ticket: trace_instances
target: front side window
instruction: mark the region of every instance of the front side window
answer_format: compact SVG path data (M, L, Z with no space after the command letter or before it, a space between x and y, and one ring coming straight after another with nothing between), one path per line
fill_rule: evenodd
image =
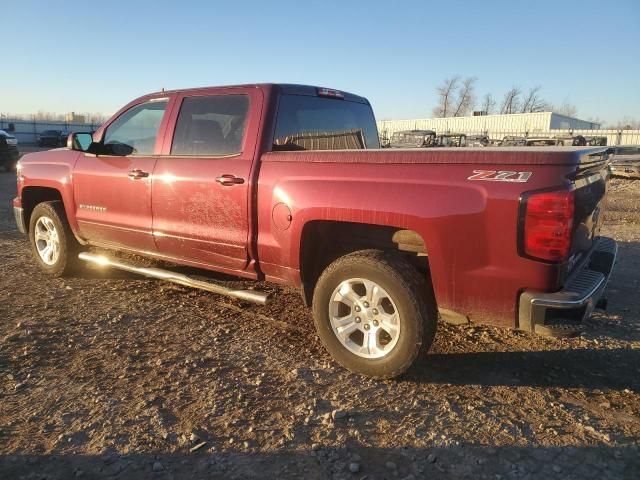
M153 155L158 130L168 103L167 98L137 105L126 111L107 128L103 142L108 151L116 155Z
M273 144L273 150L320 150L365 149L379 148L379 138L374 116L369 104L337 99L298 95L283 95L280 100L277 117L276 128Z
M171 155L190 156L227 156L241 153L249 106L249 96L235 94L231 95L197 96L185 98L182 104L176 125L171 151Z

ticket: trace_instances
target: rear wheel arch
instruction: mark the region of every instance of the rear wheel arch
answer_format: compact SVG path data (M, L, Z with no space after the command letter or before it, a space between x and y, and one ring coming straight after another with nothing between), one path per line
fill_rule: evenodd
M300 239L300 254L299 263L303 297L307 306L311 306L314 289L321 274L332 262L341 257L360 250L371 249L398 253L410 262L415 269L429 281L428 250L423 237L417 231L399 227L362 223L335 221L316 220L307 222L303 227Z
M399 252L368 249L353 252L339 258L330 264L321 275L314 293L313 303L314 323L323 344L336 361L351 371L375 378L392 378L402 374L413 364L421 351L426 352L433 342L437 327L437 308L426 278L413 268L407 257Z

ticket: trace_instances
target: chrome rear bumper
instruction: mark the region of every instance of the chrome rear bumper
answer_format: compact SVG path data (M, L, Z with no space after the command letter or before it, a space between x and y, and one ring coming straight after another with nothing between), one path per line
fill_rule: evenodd
M578 326L584 319L588 318L596 307L603 294L615 262L617 253L617 244L612 238L600 237L597 242L588 260L582 270L574 274L561 291L550 293L545 293L525 291L520 295L519 310L519 328L528 331L545 331L547 327Z

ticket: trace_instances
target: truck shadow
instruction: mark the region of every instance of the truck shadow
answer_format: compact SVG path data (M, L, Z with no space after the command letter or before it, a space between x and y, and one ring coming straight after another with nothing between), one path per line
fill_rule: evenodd
M640 363L640 350L623 348L607 349L581 349L522 352L489 352L430 354L420 360L415 368L406 375L405 380L422 383L464 385L552 387L621 390L628 389L634 392L640 392L640 380L636 371Z
M5 478L77 478L176 479L208 478L215 479L275 479L380 478L497 478L503 477L550 478L583 478L589 477L616 478L631 478L640 466L636 448L632 446L611 447L606 445L588 446L525 447L480 445L455 445L444 447L418 448L413 447L397 448L369 447L351 442L343 446L321 446L312 451L308 446L308 438L274 451L228 450L217 452L202 450L194 453L157 450L140 453L131 452L126 454L111 450L101 454L74 454L55 451L49 454L0 454L0 477ZM348 469L353 457L357 458L359 473L355 477ZM205 448L222 447L224 442L220 439Z
M618 257L605 294L608 300L609 306L605 315L598 313L586 322L587 330L585 336L589 337L602 335L613 339L631 341L640 341L640 299L637 295L640 291L640 242L628 242L618 241ZM611 324L609 317L620 321L619 325Z

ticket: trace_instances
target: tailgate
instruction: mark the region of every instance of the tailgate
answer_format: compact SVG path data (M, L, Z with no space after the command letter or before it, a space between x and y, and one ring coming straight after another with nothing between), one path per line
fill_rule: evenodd
M604 213L606 208L607 188L610 176L608 155L604 152L593 154L585 155L571 179L575 186L575 202L574 225L571 248L566 268L565 277L571 273L578 265L588 258L588 254L592 250L599 235L604 218Z

